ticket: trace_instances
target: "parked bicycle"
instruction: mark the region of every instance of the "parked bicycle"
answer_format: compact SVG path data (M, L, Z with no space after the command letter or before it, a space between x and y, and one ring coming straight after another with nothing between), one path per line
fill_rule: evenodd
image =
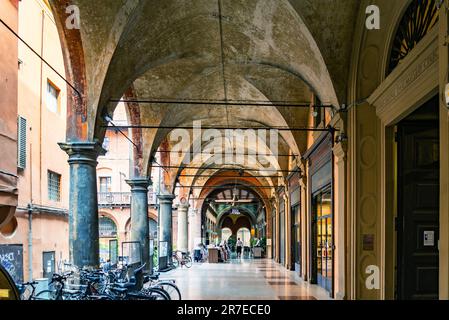
M41 291L35 295L32 299L36 300L68 300L69 296L68 295L64 298L63 292L67 278L73 275L73 272L68 272L61 275L57 273L53 274L52 279L49 286L49 289Z
M20 295L21 300L33 300L34 296L35 296L36 286L38 283L34 281L30 281L32 282L27 282L20 285L18 289L19 289Z
M175 268L176 268L181 265L181 269L184 265L185 266L189 269L192 265L192 259L189 254L188 252L176 251L174 251L173 254L172 259L172 263Z
M170 300L181 300L181 293L179 289L176 285L174 280L167 279L161 280L159 278L159 273L149 276L149 286L146 288L159 288L163 290L169 294L170 298Z
M181 294L174 280L160 280L158 274L152 275L145 275L144 270L145 264L135 268L124 266L108 270L82 270L66 272L62 274L54 273L48 289L36 293L36 288L37 282L28 282L21 285L22 300L173 300L181 300Z

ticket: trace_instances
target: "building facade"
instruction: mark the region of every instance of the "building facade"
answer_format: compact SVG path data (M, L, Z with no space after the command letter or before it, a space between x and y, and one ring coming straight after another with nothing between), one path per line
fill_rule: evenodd
M255 1L227 2L222 7L225 14L217 13L215 5L199 2L181 11L176 1L169 1L156 12L150 2L136 1L116 4L106 10L88 1L50 2L54 16L53 33L39 33L28 39L34 47L62 63L56 66L64 70L70 89L37 59L19 46L19 115L27 120L27 133L32 127L32 144L27 146L29 167L17 170L19 199L15 218L23 236L26 232L28 210L40 210L36 218L51 217L62 232L73 263L93 267L111 255L111 246L133 241L143 248L142 261L148 263L150 242L156 240L161 266L169 266L171 252L178 248L191 250L201 242L210 244L245 228L252 237L263 235L266 255L310 283L321 287L334 299L449 299L449 111L446 103L449 63L447 36L449 13L448 1L376 0L376 9L381 13L380 28L370 27L367 9L373 5L369 0L335 1L323 7L319 1ZM77 5L84 19L79 28L67 28L67 4ZM28 20L46 30L52 20L45 15L27 13ZM46 39L56 44L58 31L63 50L47 50ZM56 180L71 182L61 183L59 202L53 193ZM68 221L69 237L62 225L67 226L66 208L73 219ZM2 243L14 243L14 235L1 239ZM157 185L157 199L148 186ZM11 56L0 67L10 68ZM28 28L21 33L37 32L38 28Z
M17 155L16 151L17 137L17 101L18 97L16 60L18 60L18 52L17 39L3 25L0 34L1 43L0 64L0 89L2 93L0 100L0 142L4 149L5 154L10 155L7 157L2 157L0 166L1 170L0 177L0 232L7 235L12 233L17 222L14 218L14 213L17 206ZM8 24L13 31L18 32L18 1L4 1L0 4L1 12L0 18Z
M16 165L17 174L18 202L15 217L17 221L17 228L7 236L0 236L0 245L4 254L18 254L15 269L23 271L19 278L26 279L44 277L55 272L60 264L69 259L67 234L68 230L68 182L69 172L65 162L67 158L56 144L66 136L67 100L66 82L55 71L64 76L64 61L56 25L49 6L44 0L18 2L19 20L18 35L45 60L51 62L54 71L23 43L18 42L18 63L15 71L18 79L16 123L18 139L14 151L18 158Z

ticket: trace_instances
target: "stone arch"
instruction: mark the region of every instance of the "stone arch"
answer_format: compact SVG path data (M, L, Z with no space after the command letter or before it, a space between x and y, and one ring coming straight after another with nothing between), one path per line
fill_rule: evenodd
M213 176L204 184L202 189L196 202L196 208L202 208L204 201L210 194L215 190L207 187L224 186L225 189L227 185L234 185L237 181L237 187L242 187L246 188L258 196L261 202L267 207L268 203L267 201L268 195L268 191L259 190L251 187L256 187L262 185L249 176L244 177L237 179L230 179L225 176Z
M222 221L220 227L219 225L219 229L228 228L231 230L233 235L236 235L238 230L242 228L246 228L251 231L252 225L248 217L245 216L239 217L234 223L231 218L227 216Z
M132 151L132 174L137 177L146 175L143 169L143 142L142 129L137 126L141 126L141 116L140 107L138 103L134 102L125 102L127 116L129 121L128 121L130 125L135 127L131 129L131 138L133 142ZM129 101L136 99L136 95L133 86L130 87L124 94L123 98Z
M50 0L49 2L52 9L60 39L65 67L65 71L67 80L73 87L68 85L67 110L67 141L87 141L89 138L88 109L87 94L88 90L87 75L84 49L81 32L77 29L69 29L65 27L66 20L67 16L66 11L68 4L60 1Z
M103 237L108 237L106 238L114 237L118 237L118 233L119 231L117 223L112 218L105 215L100 215L99 220L99 234L100 238ZM116 234L107 235L102 233L102 232L110 231L115 233ZM110 230L105 230L107 229L112 229Z
M119 231L121 226L120 222L114 214L109 212L105 210L101 210L100 208L99 213L99 217L105 217L112 220L117 227L117 231Z

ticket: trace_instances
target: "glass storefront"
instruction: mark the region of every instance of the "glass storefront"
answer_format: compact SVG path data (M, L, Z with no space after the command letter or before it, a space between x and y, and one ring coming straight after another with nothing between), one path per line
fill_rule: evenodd
M314 216L314 223L316 227L316 245L316 280L319 285L330 292L332 291L333 263L333 240L332 207L332 196L330 187L327 188L315 194L313 198Z
M272 207L272 257L275 258L276 256L276 242L277 244L276 236L277 238L276 229L276 211L275 207Z
M279 227L280 239L279 237L280 245L280 263L283 264L285 263L285 212L285 201L281 198L280 202L279 219Z
M301 206L297 205L292 208L292 223L293 221L292 230L292 238L293 252L294 270L299 273L301 273L301 228L300 211L300 207Z

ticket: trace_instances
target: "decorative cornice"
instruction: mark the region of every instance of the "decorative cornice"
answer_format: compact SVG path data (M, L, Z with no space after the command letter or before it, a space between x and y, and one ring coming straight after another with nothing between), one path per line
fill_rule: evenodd
M392 124L396 121L400 120L401 116L415 104L424 98L434 87L438 87L438 64L439 60L438 45L438 37L437 28L434 28L409 54L401 63L379 86L367 100L369 104L375 106L377 114L384 124L388 125Z

